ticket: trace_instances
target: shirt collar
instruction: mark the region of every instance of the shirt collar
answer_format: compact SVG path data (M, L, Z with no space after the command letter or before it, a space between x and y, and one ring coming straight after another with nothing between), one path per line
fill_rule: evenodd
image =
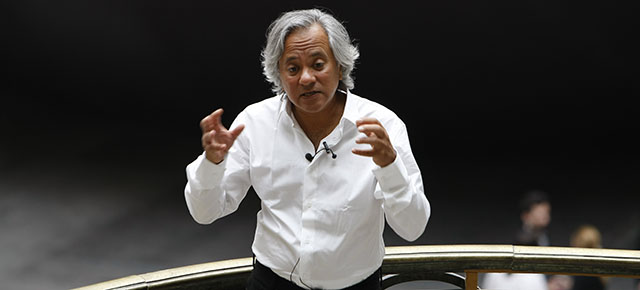
M359 113L358 107L356 103L357 101L357 96L352 94L349 90L346 90L346 94L347 96L345 106L343 113L342 119L350 122L355 126L357 120L361 117Z
M282 120L286 121L286 122L292 126L292 127L296 125L295 119L293 116L291 109L291 103L288 99L285 92L283 92L279 94L280 102L280 107L278 111L278 119L277 117L278 122Z
M348 90L340 90L344 93L346 93L346 100L341 122L347 121L351 123L355 126L356 122L362 116L360 116L357 104L357 96L353 94ZM293 126L297 126L297 122L294 117L291 108L292 105L285 93L284 92L279 95L281 101L280 108L278 114L278 119L285 117L289 123Z

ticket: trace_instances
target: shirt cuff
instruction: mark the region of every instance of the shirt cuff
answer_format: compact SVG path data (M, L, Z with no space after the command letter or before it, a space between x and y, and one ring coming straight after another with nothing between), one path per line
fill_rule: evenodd
M205 153L197 157L197 159L187 166L187 170L191 181L196 188L203 189L209 189L214 188L220 185L223 177L226 166L226 158L221 163L217 164L210 161L206 158Z
M373 170L373 172L377 179L381 190L380 191L381 196L376 196L376 198L382 198L384 201L384 209L386 214L395 215L406 209L411 204L413 192L410 189L409 179L407 170L400 156L397 156L393 163L382 168L377 168Z
M373 174L374 174L379 183L380 187L384 193L392 193L400 191L404 192L408 185L408 174L405 166L402 160L398 154L394 161L390 164L384 167L378 167L373 170Z

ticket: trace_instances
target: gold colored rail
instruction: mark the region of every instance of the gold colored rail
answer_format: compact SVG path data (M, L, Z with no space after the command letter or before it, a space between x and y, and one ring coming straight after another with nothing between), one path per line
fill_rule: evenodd
M466 273L465 289L477 289L478 274L489 272L534 273L598 276L640 278L640 251L628 250L575 248L571 247L544 247L501 245L445 245L441 246L389 247L383 265L383 273L432 272L462 272Z
M407 281L422 280L436 280L446 282L465 289L478 289L478 274L488 272L510 272L579 275L640 278L640 251L628 250L574 248L562 247L541 247L502 245L430 245L420 246L387 247L382 269L384 275L383 288ZM79 288L84 290L103 289L243 289L245 282L252 268L252 258L243 258L189 266L136 275ZM466 279L455 272L466 274Z

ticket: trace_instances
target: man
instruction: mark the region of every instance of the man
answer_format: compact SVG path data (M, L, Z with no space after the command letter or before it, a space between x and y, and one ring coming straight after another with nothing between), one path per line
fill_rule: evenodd
M546 230L551 220L551 206L548 196L545 192L534 190L526 193L520 200L520 207L522 227L517 233L515 243L519 245L540 246L548 246L550 245Z
M544 192L535 190L526 192L519 201L520 217L522 224L521 228L517 231L514 244L518 245L533 246L549 246L549 240L546 234L546 229L550 222L551 218L551 206L547 194ZM547 290L549 285L545 275L536 273L488 273L483 276L482 289L509 290ZM554 281L554 286L558 284Z
M286 12L269 26L266 45L262 53L264 74L272 84L276 96L251 105L239 114L229 130L221 124L222 108L201 120L203 154L187 166L186 202L192 216L197 222L206 224L235 211L251 185L261 200L253 246L256 262L246 289L380 289L380 269L384 254L383 232L385 219L396 233L412 242L423 233L430 214L430 205L425 197L420 171L411 151L405 125L394 113L382 106L351 93L353 79L350 75L359 54L341 23L322 11L314 9Z

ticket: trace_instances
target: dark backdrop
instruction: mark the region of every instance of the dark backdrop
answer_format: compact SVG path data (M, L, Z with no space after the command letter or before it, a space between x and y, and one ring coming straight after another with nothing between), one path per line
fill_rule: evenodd
M379 102L395 111L408 125L412 146L422 172L434 213L425 235L416 243L510 243L519 221L515 205L520 194L529 189L546 190L552 197L554 219L550 229L554 245L567 245L570 232L581 223L592 223L604 230L606 247L630 247L639 214L638 95L637 21L629 1L544 1L353 1L302 3L298 1L51 1L21 0L1 3L3 14L1 103L0 188L5 198L3 227L9 233L19 227L21 240L68 221L89 220L82 227L64 226L64 233L53 229L50 235L76 236L76 230L109 233L110 238L89 238L87 233L71 245L98 242L116 253L155 226L158 233L152 244L192 225L204 240L225 226L197 227L190 222L183 201L184 167L201 152L199 120L218 107L226 108L223 120L227 125L247 105L271 96L270 87L263 77L259 57L268 24L285 10L323 6L343 21L362 52L355 71L355 93ZM244 229L242 256L247 256L258 201L250 194L237 216L228 218ZM234 255L196 253L193 259L168 259L130 271L147 271ZM99 260L102 256L69 250L59 245L56 259L71 255ZM24 212L43 228L25 228L15 221ZM94 222L107 212L127 212L117 223L105 218L98 227ZM108 229L125 228L139 220L150 220L149 224L125 233ZM4 243L30 253L31 247L5 237ZM188 226L167 227L166 221L182 218ZM76 286L122 273L75 281ZM404 244L391 233L386 237L389 244ZM10 258L10 247L0 252ZM60 210L70 217L60 219ZM184 249L184 240L174 245ZM43 245L51 238L42 236ZM60 281L66 276L56 272Z

